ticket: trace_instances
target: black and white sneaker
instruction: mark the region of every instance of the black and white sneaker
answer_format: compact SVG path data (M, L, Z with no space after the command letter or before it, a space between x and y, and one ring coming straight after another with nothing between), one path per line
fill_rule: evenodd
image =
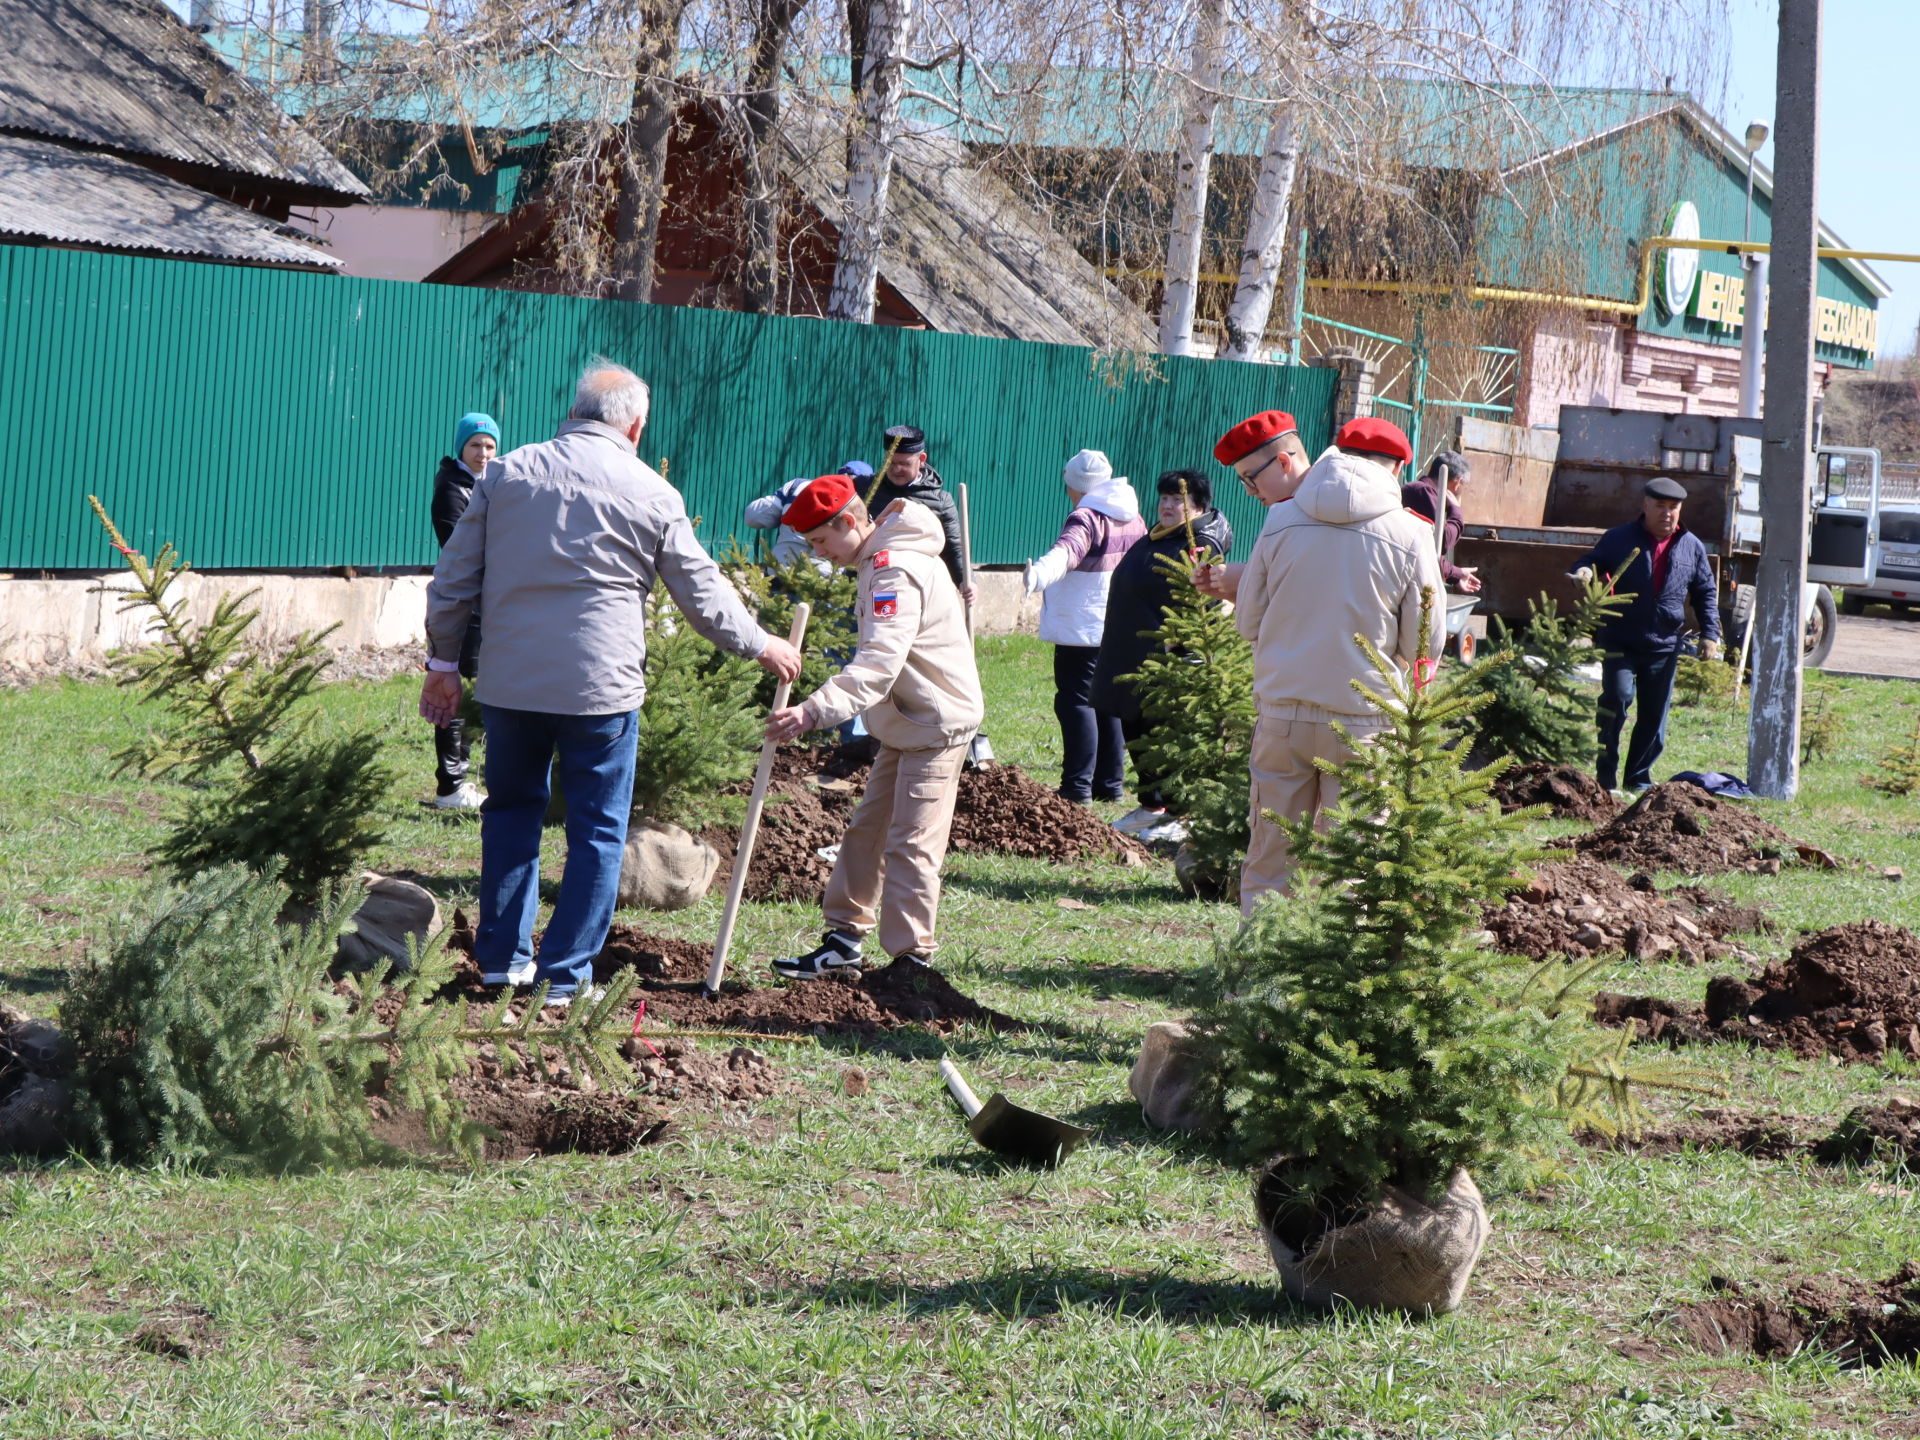
M789 979L816 979L835 974L859 975L861 968L861 937L835 931L826 932L820 945L802 956L773 959L772 967L776 974Z

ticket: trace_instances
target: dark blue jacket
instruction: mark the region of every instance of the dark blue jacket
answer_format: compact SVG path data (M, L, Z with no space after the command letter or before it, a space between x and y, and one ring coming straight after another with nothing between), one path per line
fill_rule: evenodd
M1682 527L1670 548L1664 583L1658 595L1652 593L1652 553L1655 542L1638 520L1609 529L1573 568L1592 567L1601 577L1617 577L1616 592L1635 597L1623 612L1595 634L1595 643L1606 650L1644 654L1668 654L1676 650L1686 621L1685 604L1691 598L1706 642L1718 643L1721 627L1716 587L1706 546ZM1628 553L1641 551L1624 570L1620 568Z

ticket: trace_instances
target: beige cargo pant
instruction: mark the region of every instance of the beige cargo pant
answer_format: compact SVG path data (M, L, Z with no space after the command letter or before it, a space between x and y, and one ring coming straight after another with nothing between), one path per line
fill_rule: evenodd
M1316 758L1341 763L1353 755L1332 727L1337 720L1360 742L1388 726L1386 719L1376 714L1361 716L1335 715L1311 705L1262 706L1252 738L1250 802L1251 840L1241 875L1240 902L1243 915L1250 915L1264 894L1286 892L1293 870L1291 847L1281 829L1263 817L1267 811L1292 820L1312 817L1319 830L1339 797L1339 781L1315 767Z
M934 949L942 863L947 850L960 773L969 748L967 740L949 748L905 751L879 744L863 796L851 818L825 891L823 910L827 927L864 936L875 930L877 912L879 943L891 959L907 953L930 955Z

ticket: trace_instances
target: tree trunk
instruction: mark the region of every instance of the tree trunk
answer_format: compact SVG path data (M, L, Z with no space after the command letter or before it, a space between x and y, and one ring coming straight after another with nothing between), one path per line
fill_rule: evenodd
M1257 181L1234 293L1226 320L1227 342L1220 358L1251 361L1259 358L1269 322L1281 267L1288 263L1286 245L1290 204L1297 170L1296 105L1284 101L1276 107Z
M872 322L884 235L904 76L900 60L910 41L914 0L868 0L862 80L857 94L855 126L849 149L847 188L837 259L827 317L866 324Z
M1159 337L1161 350L1168 355L1189 355L1193 349L1193 330L1214 137L1214 122L1224 61L1225 0L1200 0L1186 89L1186 118L1177 154L1172 223L1164 275Z
M659 230L664 203L667 154L677 109L677 95L673 84L681 19L689 0L648 0L641 7L641 32L635 63L635 83L629 116L620 134L620 168L615 229L615 296L643 303L650 302L654 282Z
M744 257L741 303L747 313L774 313L778 311L779 268L780 172L776 135L781 105L780 70L795 22L809 0L761 0L756 9L755 31L744 104L745 146Z

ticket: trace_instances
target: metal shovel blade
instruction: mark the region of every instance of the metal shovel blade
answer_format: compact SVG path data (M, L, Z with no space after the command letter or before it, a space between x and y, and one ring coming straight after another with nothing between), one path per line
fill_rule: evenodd
M985 734L976 732L969 744L965 767L971 769L983 769L992 765L995 759L991 742Z
M1092 1134L1091 1130L1012 1104L1002 1094L995 1094L968 1124L970 1134L985 1148L1026 1164L1044 1168L1053 1168Z

